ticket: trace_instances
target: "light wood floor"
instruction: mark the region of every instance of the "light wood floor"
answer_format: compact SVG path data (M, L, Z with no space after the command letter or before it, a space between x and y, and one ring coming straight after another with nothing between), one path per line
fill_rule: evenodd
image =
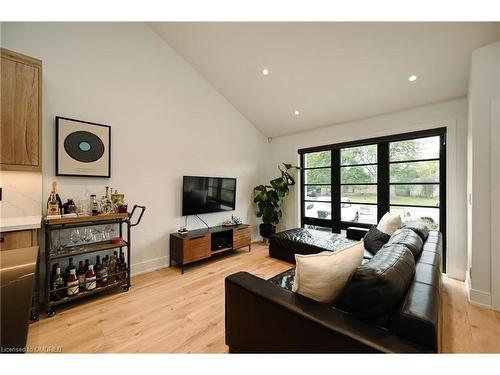
M238 271L247 271L263 278L271 277L290 268L290 264L269 257L266 246L254 244L251 253L241 250L234 254L220 257L186 267L185 274L181 275L177 267L159 270L132 278L132 288L126 293L119 292L88 300L84 303L75 303L69 307L60 307L52 319L42 314L40 321L30 325L28 346L60 346L63 352L96 353L137 352L165 353L170 352L193 353L224 353L228 351L224 341L224 277ZM500 352L500 313L475 307L467 303L463 282L445 278L443 297L444 301L443 350L447 352Z

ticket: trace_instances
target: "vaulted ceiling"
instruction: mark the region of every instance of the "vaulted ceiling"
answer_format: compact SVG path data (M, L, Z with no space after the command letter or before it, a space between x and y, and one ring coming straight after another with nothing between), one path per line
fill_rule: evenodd
M466 95L471 52L478 47L500 40L499 23L352 23L331 22L321 23L243 23L159 22L148 24L266 136L273 137L405 109ZM418 76L414 82L408 81L411 75ZM265 68L269 74L262 74Z

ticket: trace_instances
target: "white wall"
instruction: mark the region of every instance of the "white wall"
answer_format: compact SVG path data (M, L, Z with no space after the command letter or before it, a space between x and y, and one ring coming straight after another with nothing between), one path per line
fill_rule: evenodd
M43 64L43 197L47 196L55 173L54 153L55 115L112 125L112 179L57 177L58 185L62 199L87 197L92 193L103 195L105 185L111 186L124 193L129 204L143 204L148 207L142 224L133 229L133 249L132 258L133 272L140 272L168 264L168 234L184 223L181 213L181 184L183 175L206 175L236 177L238 186L235 215L252 224L256 223L251 202L252 187L261 182L269 152L268 140L144 23L2 23L2 45L6 48L41 59ZM216 225L231 214L202 215L209 225ZM204 226L191 217L189 223L190 229Z
M467 102L465 98L453 100L363 120L321 128L314 130L276 138L272 140L271 156L272 166L284 161L295 160L298 164L298 157L297 150L302 148L349 141L439 127L448 126L447 137L447 204L447 231L448 235L447 258L447 273L452 277L463 280L465 276L466 254L466 180ZM285 218L281 225L281 229L299 227L299 189L295 188L285 205ZM272 170L267 173L276 174Z
M500 139L499 135L500 127L499 107L500 93L500 43L495 43L473 51L469 87L469 118L468 141L468 192L470 196L470 202L468 206L468 278L467 283L470 301L480 305L491 306L500 311L500 277L498 271L500 267L500 253L498 229L500 225L498 214L500 203L498 199L498 192L500 188L499 171L500 155L497 151L500 147Z

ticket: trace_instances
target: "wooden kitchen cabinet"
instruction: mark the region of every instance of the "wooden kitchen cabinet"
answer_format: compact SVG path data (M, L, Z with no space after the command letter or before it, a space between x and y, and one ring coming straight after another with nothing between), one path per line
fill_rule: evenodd
M0 251L5 251L36 246L38 245L37 234L38 232L36 228L31 230L22 230L18 231L4 232L0 233Z
M1 106L0 129L1 142L0 153L0 170L41 171L41 160L42 134L41 130L42 112L42 62L34 58L1 48L1 62L0 66L1 74Z

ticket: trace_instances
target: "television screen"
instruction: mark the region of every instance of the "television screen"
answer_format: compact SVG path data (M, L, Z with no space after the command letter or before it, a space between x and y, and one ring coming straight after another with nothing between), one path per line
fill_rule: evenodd
M230 178L208 177L188 176L183 176L183 202L182 211L183 216L207 213L230 211L235 210L236 184L236 178Z

